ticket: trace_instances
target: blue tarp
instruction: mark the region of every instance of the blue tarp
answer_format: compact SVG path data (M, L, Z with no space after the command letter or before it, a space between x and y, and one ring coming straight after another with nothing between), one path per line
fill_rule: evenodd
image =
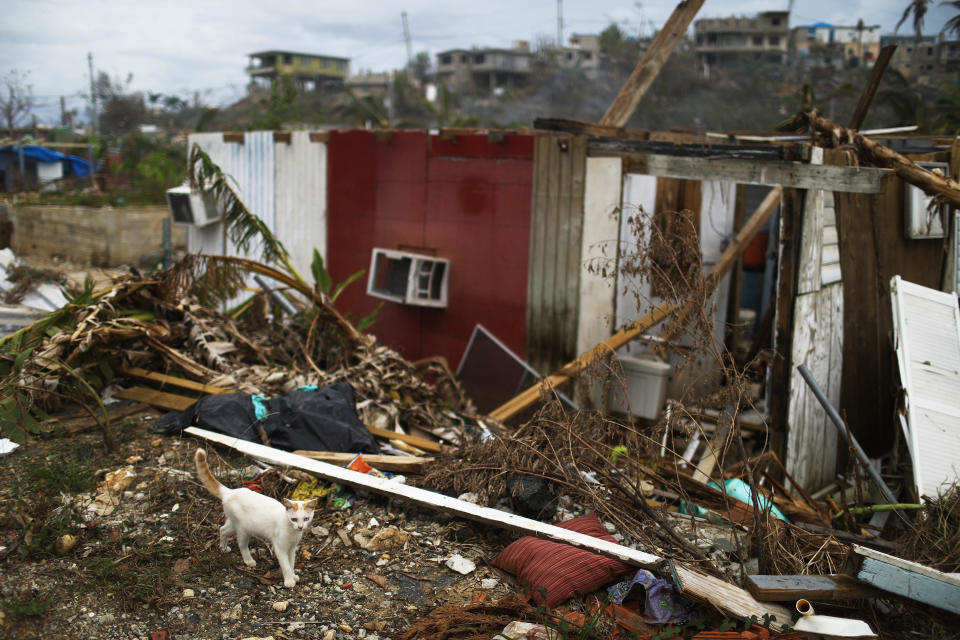
M90 176L90 165L88 161L79 157L66 154L36 145L22 145L24 158L44 163L62 162L64 166L64 176L86 177ZM16 145L9 145L0 149L0 153L11 153L18 157L20 150Z

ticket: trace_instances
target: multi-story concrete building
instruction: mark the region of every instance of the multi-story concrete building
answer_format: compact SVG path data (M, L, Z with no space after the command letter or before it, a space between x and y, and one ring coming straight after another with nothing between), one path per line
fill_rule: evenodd
M601 54L599 40L599 36L595 34L573 34L569 40L570 47L561 48L560 65L567 68L579 68L585 70L589 76L593 74L601 67Z
M694 27L697 57L700 65L706 70L715 65L722 65L740 61L759 61L777 63L784 63L787 59L789 35L789 11L765 11L750 17L706 18L695 21Z
M865 25L861 23L856 26L838 26L821 22L812 25L794 27L790 33L790 51L801 59L813 61L819 66L872 66L879 54L881 35L881 25Z
M499 90L510 90L528 83L532 70L533 55L527 42L518 40L511 49L488 48L454 49L437 53L435 79L439 83L447 83L462 87L468 87L483 91L495 92Z
M250 61L246 70L253 86L270 86L282 76L290 76L301 90L311 90L327 85L341 85L348 75L349 69L349 59L323 55L298 53L286 51L273 50L249 54Z
M929 35L922 36L918 44L915 35L886 34L881 37L881 47L893 44L898 45L890 61L890 67L896 70L906 77L920 84L929 84L938 71L938 63L940 55L940 48L937 36Z

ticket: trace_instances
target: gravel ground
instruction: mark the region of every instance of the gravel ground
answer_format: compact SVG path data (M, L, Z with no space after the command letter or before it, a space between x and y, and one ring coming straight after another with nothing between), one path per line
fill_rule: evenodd
M511 540L504 534L371 495L342 494L353 506L335 506L330 498L318 512L297 556L300 581L294 589L284 589L276 562L262 542L251 545L257 567L245 568L234 543L232 553L222 554L216 542L223 510L194 478L192 455L198 443L191 439L159 438L147 432L147 418L117 424L120 451L108 455L97 432L33 441L0 459L0 617L0 638L150 638L154 632L166 631L169 638L365 638L372 640L399 632L440 604L470 603L480 591L494 599L519 590L512 578L486 564ZM206 444L214 473L229 487L260 473L247 459L222 451L222 458ZM455 553L474 561L477 569L463 576L444 564ZM264 493L280 495L293 487L275 474L262 478ZM119 491L96 498L111 481ZM129 466L130 473L107 475Z

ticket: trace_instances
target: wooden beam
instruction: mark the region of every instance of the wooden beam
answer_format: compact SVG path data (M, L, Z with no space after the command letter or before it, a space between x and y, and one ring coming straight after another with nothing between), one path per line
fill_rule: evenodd
M746 580L746 589L759 601L795 602L799 599L822 601L861 599L877 597L882 591L872 586L859 581L850 576L842 574L832 574L828 575L747 575Z
M576 135L584 135L596 137L621 139L646 140L650 139L650 132L645 130L630 129L617 126L610 126L577 120L554 118L537 118L534 122L534 129L556 131Z
M564 543L636 566L657 569L663 558L611 542L510 513L477 505L441 494L354 471L240 439L194 427L188 427L184 433L227 446L270 464L296 468L313 473L326 480L349 486L356 487L393 498L399 498L419 506L516 532ZM681 577L685 586L684 595L699 602L710 604L738 620L754 615L761 620L765 614L775 615L777 620L770 628L776 631L791 620L791 612L784 607L759 603L745 590L702 573L696 569L675 565L673 569L675 574Z
M122 389L114 393L115 397L132 400L145 403L163 409L181 411L185 410L198 400L193 398L159 391L144 387L132 387L128 389Z
M860 150L860 155L870 162L879 166L891 168L898 177L921 189L941 202L945 202L955 207L960 207L960 185L948 176L941 176L916 164L908 158L872 140L853 130L842 127L823 117L813 114L801 114L798 119L805 120L814 131L827 137L835 143L851 143ZM819 188L828 189L832 187L822 186Z
M676 311L679 305L664 303L632 324L622 329L606 340L583 354L546 378L528 388L490 413L491 418L503 421L535 403L539 399L542 392L549 392L578 373L595 360L613 354L614 351L648 330Z
M439 443L428 439L397 432L372 426L367 426L368 430L375 436L387 439L398 440L423 450L438 453L443 452L443 446Z
M381 471L386 471L402 473L423 473L427 465L431 464L436 460L431 457L405 456L362 454L363 460L371 466ZM356 457L357 453L348 453L324 451L294 450L294 454L342 467L349 463Z
M120 370L125 374L163 384L177 387L206 394L217 394L232 393L233 391L219 387L196 382L188 379L158 373L135 367L127 367Z
M678 5L654 39L600 122L604 125L621 127L625 125L680 40L685 34L693 19L703 4L705 0L682 0Z
M849 123L848 127L851 129L860 129L861 126L878 88L884 72L891 58L898 45L887 45L881 49L867 82L863 89Z
M814 165L797 162L719 157L692 157L658 154L631 154L613 153L631 159L631 171L653 176L705 180L714 180L805 189L823 189L839 192L866 193L880 193L882 179L889 174L890 170L865 167Z
M923 565L880 552L858 545L853 545L851 554L853 575L860 580L875 586L880 589L960 615L960 577L942 572Z
M243 132L224 132L222 137L224 143L244 143L245 138Z

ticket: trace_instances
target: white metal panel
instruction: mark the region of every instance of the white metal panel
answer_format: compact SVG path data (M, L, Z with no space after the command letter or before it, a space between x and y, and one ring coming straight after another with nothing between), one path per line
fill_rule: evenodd
M703 268L706 272L713 267L734 236L734 222L736 194L736 184L732 182L705 181L701 181L701 209L699 230ZM712 314L714 338L717 344L723 344L725 337L725 321L728 302L731 275L727 273L719 282L710 298L710 309Z
M327 190L327 144L323 142L311 142L308 131L293 131L290 143L278 142L274 144L275 169L276 235L291 254L291 261L298 273L309 282L313 250L317 249L326 262L327 254L326 216Z
M608 275L617 268L616 251L619 234L622 175L622 162L620 158L587 157L585 170L584 215L581 254L579 317L577 327L577 353L583 353L612 335L615 312L616 280ZM604 269L608 277L604 277Z
M824 191L819 189L806 190L802 219L800 255L799 259L797 293L801 295L819 290L821 286L821 263L822 240L824 224ZM823 161L823 149L818 147L812 147L810 164L820 165Z
M915 485L921 494L933 497L960 477L960 316L957 294L942 292L904 281L895 275L891 282L895 345L902 383L906 396L906 435L913 461Z

